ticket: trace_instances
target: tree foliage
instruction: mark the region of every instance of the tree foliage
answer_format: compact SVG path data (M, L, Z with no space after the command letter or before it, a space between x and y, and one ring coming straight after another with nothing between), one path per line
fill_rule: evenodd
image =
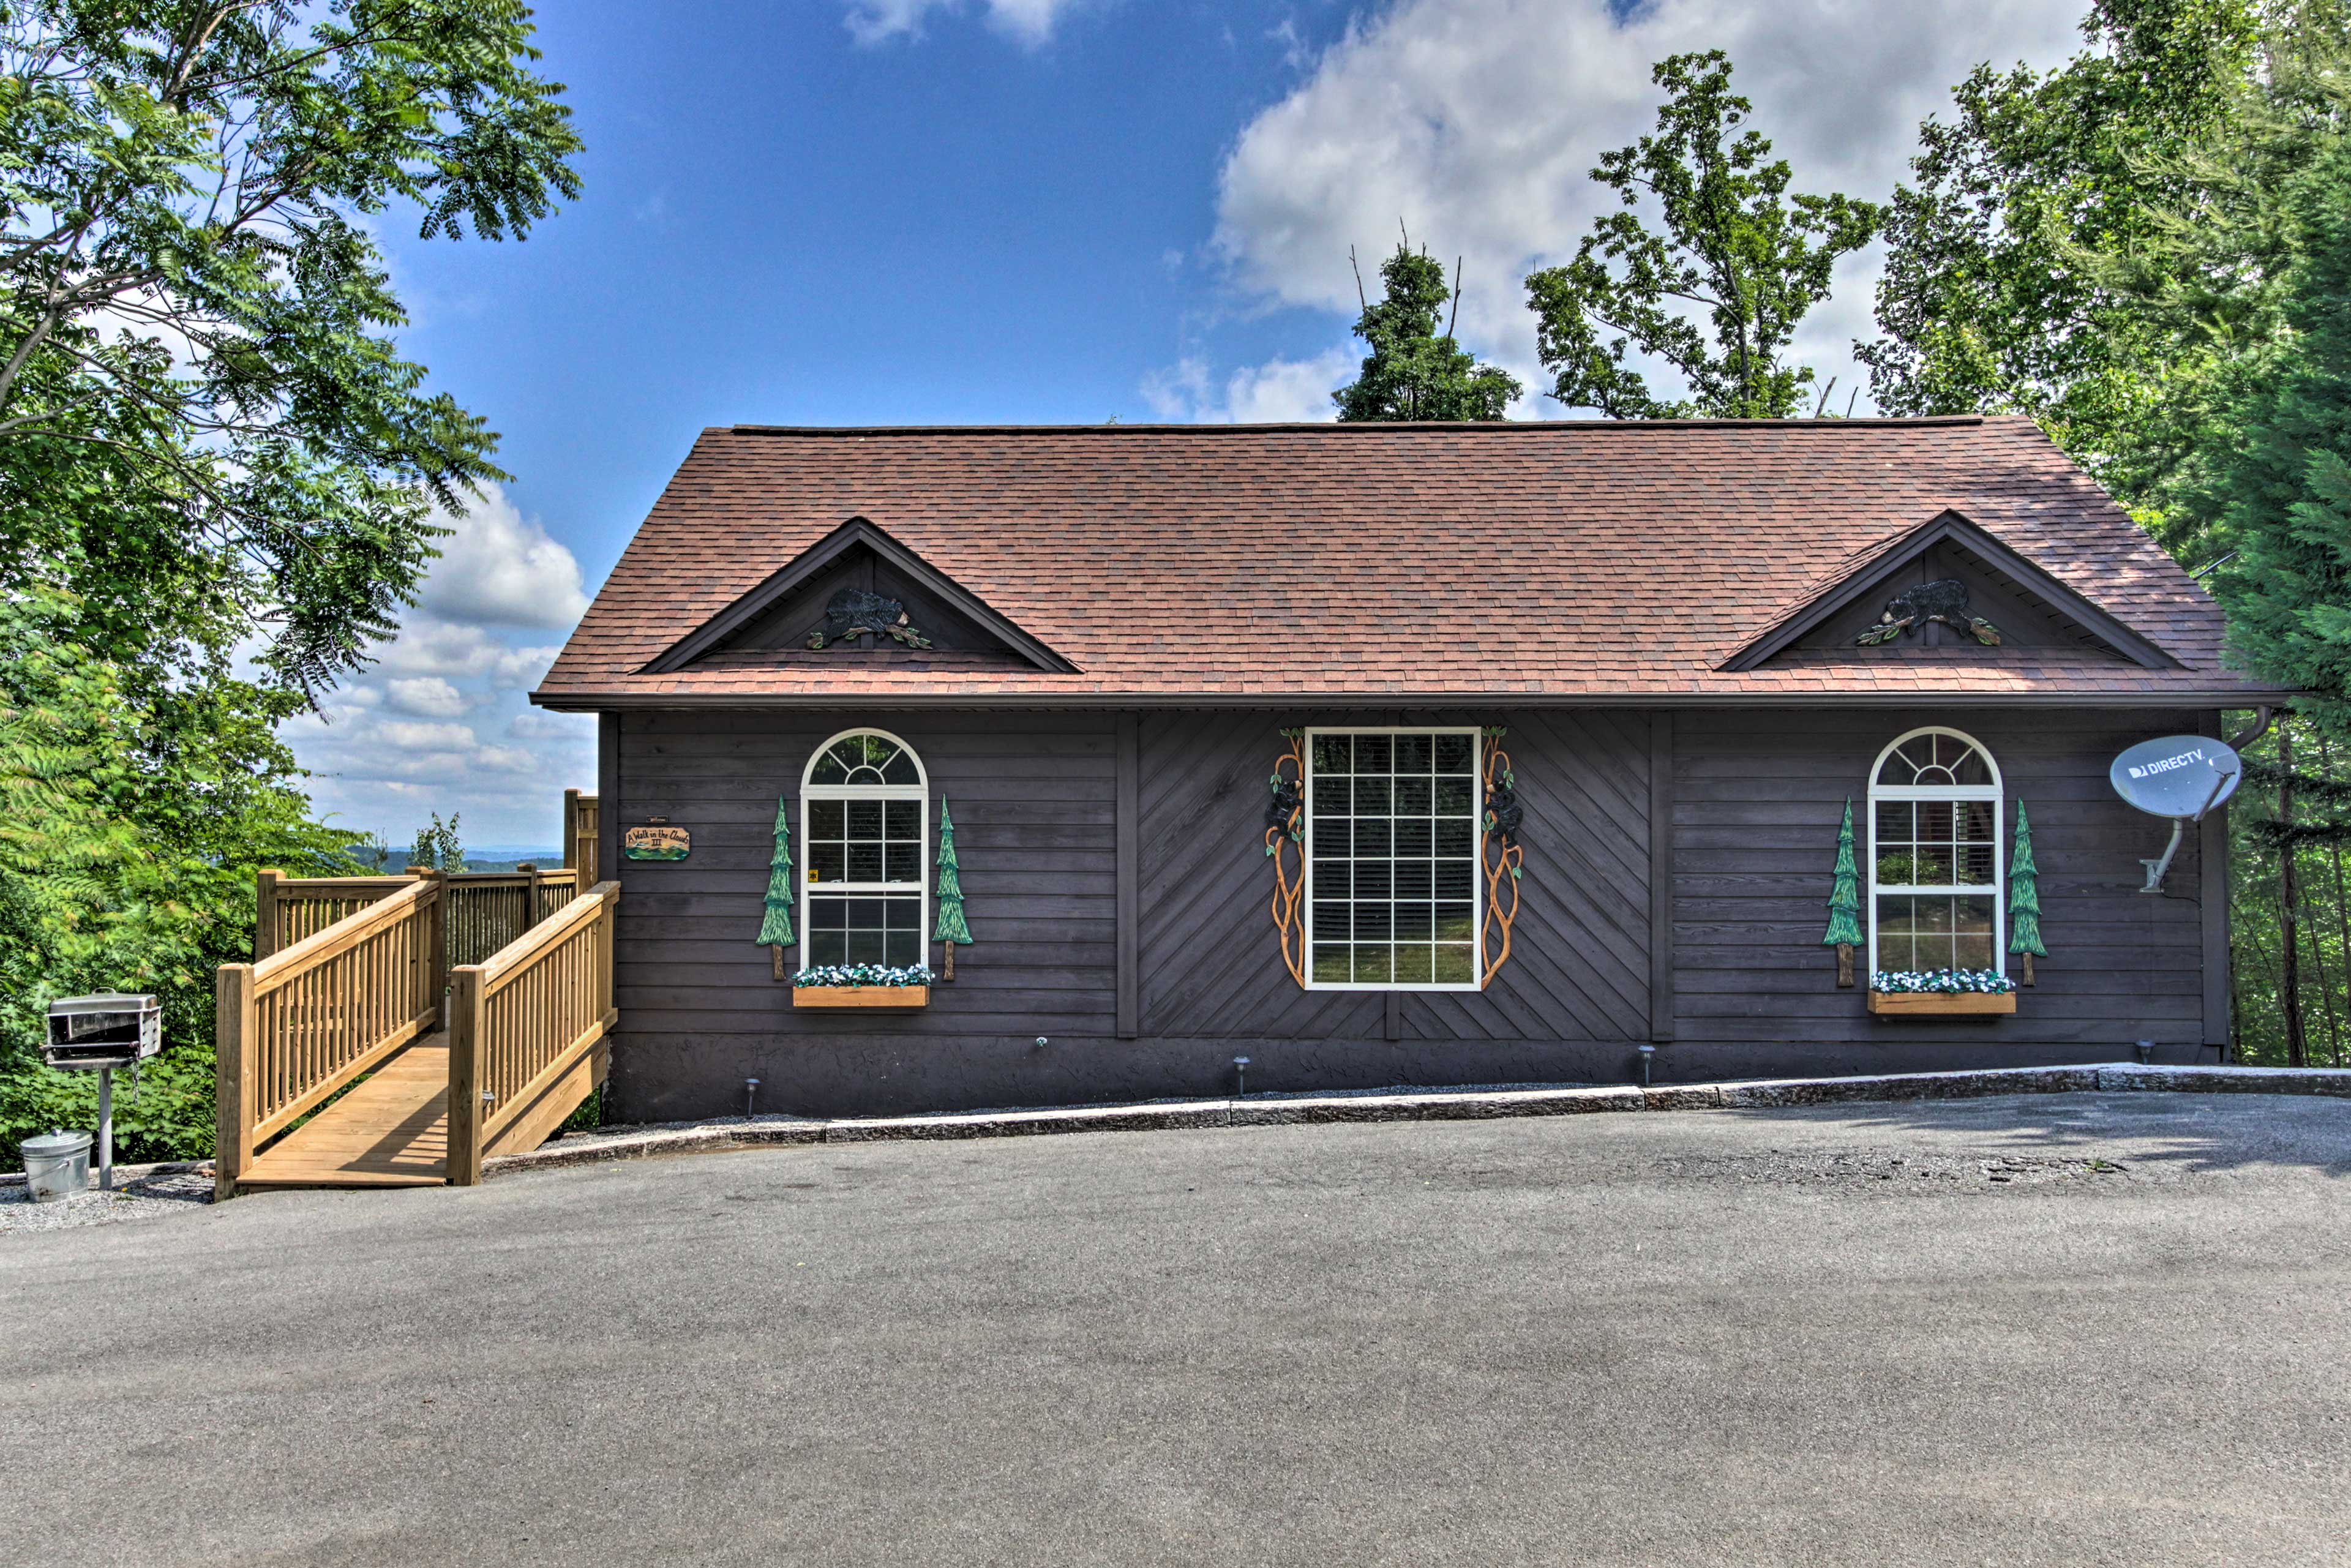
M494 475L491 433L398 356L387 332L405 320L367 223L396 202L414 207L425 235L518 236L579 184L567 162L579 146L554 86L532 75L529 11L517 0L28 0L0 10L0 570L62 570L95 622L87 641L139 637L175 664L259 632L263 664L280 685L314 694L391 631L432 551L431 500L459 506L465 486Z
M1555 375L1550 394L1572 408L1592 408L1609 417L1784 417L1799 411L1815 372L1784 358L1797 325L1829 293L1836 260L1871 242L1882 217L1876 204L1843 195L1788 194L1792 171L1760 132L1745 126L1753 106L1732 90L1729 57L1720 50L1671 57L1655 68L1654 79L1671 95L1659 110L1656 134L1604 155L1592 177L1617 193L1623 209L1600 216L1570 263L1535 272L1525 282L1538 320L1541 362ZM1658 399L1627 357L1633 350L1667 361L1684 379L1690 395L1678 402ZM1657 207L1663 229L1652 229L1635 209L1646 201Z
M1372 350L1361 365L1358 380L1332 394L1342 422L1499 420L1522 389L1517 379L1462 350L1453 336L1449 309L1458 303L1458 285L1448 286L1442 263L1405 243L1381 266L1383 298L1376 305L1366 300L1353 330Z
M2229 615L2231 653L2247 667L2306 694L2298 705L2333 736L2351 737L2351 143L2339 135L2280 192L2300 253L2286 277L2283 318L2285 329L2258 355L2259 373L2241 376L2227 401L2202 507L2230 556L2216 575L2215 590Z
M1994 411L2028 413L2175 550L2209 557L2185 496L2198 485L2205 435L2245 358L2275 330L2280 255L2266 193L2290 168L2313 90L2325 97L2324 59L2342 36L2341 0L2096 0L2083 26L2088 47L2051 73L1980 66L1956 91L1953 118L1925 122L1912 183L1896 190L1886 229L1888 261L1876 295L1880 340L1859 347L1880 410L1900 415Z
M19 802L0 873L0 1118L12 1132L86 1101L87 1082L47 1072L26 1056L47 995L118 988L161 992L171 1051L150 1072L135 1118L161 1117L150 1141L130 1122L126 1157L209 1148L211 967L250 955L253 871L268 864L299 874L343 869L346 835L316 826L276 724L303 709L392 630L434 549L434 503L461 510L470 486L495 476L492 434L398 354L391 334L405 320L370 225L398 209L432 236L519 237L580 186L569 162L578 147L557 87L534 74L529 10L512 0L12 0L0 5L0 788Z
M113 989L154 992L162 999L167 1053L143 1069L138 1099L118 1101L118 1145L125 1159L197 1156L210 1151L212 1135L212 973L216 965L251 956L255 867L267 863L300 875L344 872L349 835L309 822L306 800L287 782L290 765L266 723L218 688L142 697L142 682L59 633L80 618L80 606L45 594L0 601L0 1161L14 1165L16 1141L54 1125L90 1125L96 1090L90 1074L56 1072L39 1062L47 1003L59 996Z
M406 864L451 873L463 873L467 867L460 835L461 813L453 812L446 823L434 811L427 825L419 829L407 854Z

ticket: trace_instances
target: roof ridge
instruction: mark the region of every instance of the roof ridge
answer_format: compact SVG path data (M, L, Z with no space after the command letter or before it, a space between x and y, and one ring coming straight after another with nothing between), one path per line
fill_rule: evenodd
M1456 422L1276 422L1248 423L1021 423L854 425L783 425L740 423L705 427L705 434L853 436L885 434L1022 434L1045 435L1155 434L1226 434L1268 433L1449 433L1477 434L1545 432L1590 433L1656 429L1687 430L1756 429L1863 430L1980 426L1994 415L1961 414L1954 415L1765 419L1548 420Z

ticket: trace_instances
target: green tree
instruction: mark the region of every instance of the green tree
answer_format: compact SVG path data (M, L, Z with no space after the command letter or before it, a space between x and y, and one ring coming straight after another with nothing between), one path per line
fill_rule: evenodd
M429 235L519 236L579 186L568 162L579 147L555 86L532 74L529 11L515 0L329 0L309 7L207 0L36 0L0 8L0 706L30 780L69 748L92 788L45 821L39 852L17 866L14 920L0 920L0 972L58 990L144 988L163 995L170 1061L152 1068L139 1115L161 1107L178 1120L142 1153L201 1153L209 1145L210 967L250 953L253 870L266 864L308 875L349 868L346 835L315 826L291 756L274 733L389 633L434 551L433 504L462 509L470 485L494 476L492 434L397 354L390 334L405 319L368 225L401 208ZM0 1005L0 1106L68 1094L23 1054L39 988L14 983ZM188 1078L186 1095L156 1092L174 1074Z
M2335 737L2351 735L2351 143L2339 139L2285 191L2286 204L2304 240L2288 286L2284 331L2261 357L2262 373L2245 377L2224 409L2211 478L2202 505L2231 556L2216 575L2213 587L2229 616L2231 650L2250 669L2307 693L2298 705Z
M430 502L460 507L466 486L493 476L491 433L398 356L387 333L405 319L366 224L398 202L417 210L424 235L518 236L579 185L567 162L579 147L555 86L532 75L529 12L518 0L332 0L312 8L225 0L30 0L0 12L0 572L63 572L91 618L84 640L131 642L175 672L252 634L275 681L308 695L329 684L391 631L434 549Z
M764 913L757 942L776 948L775 959L779 977L784 965L783 950L796 940L791 916L796 892L786 797L779 797L773 830L774 845L770 862L770 881L763 901Z
M465 858L460 839L461 814L454 812L445 825L436 812L432 815L429 825L419 829L408 854L406 864L460 873L465 870Z
M1342 422L1500 420L1521 390L1520 383L1502 369L1482 364L1458 346L1451 314L1458 306L1458 281L1448 287L1441 262L1402 243L1382 267L1383 299L1375 305L1364 300L1354 331L1373 350L1363 361L1357 381L1332 394Z
M1570 263L1535 272L1526 281L1541 361L1555 376L1550 394L1571 408L1592 408L1609 417L1785 417L1800 410L1815 372L1783 357L1799 323L1829 293L1837 259L1871 243L1882 218L1877 205L1844 195L1788 194L1792 172L1759 131L1743 127L1753 106L1732 90L1729 56L1718 50L1671 57L1655 68L1654 79L1671 95L1659 110L1656 134L1603 156L1592 177L1617 193L1624 209L1599 217ZM1690 395L1681 402L1660 401L1625 360L1630 350L1665 360L1682 376ZM1656 204L1664 229L1653 231L1633 209L1646 200Z
M2022 985L2035 985L2034 958L2048 956L2040 930L2041 911L2037 893L2038 866L2034 859L2026 809L2021 800L2016 809L2012 857L2009 872L2010 893L2007 909L2009 926L2008 954L2022 957Z
M344 852L353 836L310 823L306 800L260 763L279 749L272 734L229 705L212 713L157 712L125 670L57 634L81 610L49 595L0 600L0 1161L14 1166L17 1141L36 1131L95 1124L92 1075L53 1071L39 1061L47 1002L59 996L113 989L156 993L162 1002L166 1054L142 1068L138 1095L117 1098L118 1149L126 1161L208 1154L213 1134L212 972L216 964L251 956L254 867L269 863L305 876L355 871Z
M974 940L967 925L952 821L943 800L941 809L940 841L935 862L937 873L937 911L933 939L944 944L943 976L950 981L953 977L955 946L971 945Z
M1876 301L1881 338L1859 348L1877 405L1887 413L2028 413L2172 549L2209 557L2184 498L2197 486L2205 434L2245 354L2275 330L2279 234L2262 215L2270 192L2297 159L2291 122L2307 122L2344 32L2341 0L2096 0L2083 27L2089 47L2050 73L1980 66L1955 92L1954 116L1925 122L1911 183L1896 190L1886 232L1889 254Z
M1852 802L1849 796L1844 804L1828 906L1831 914L1821 943L1837 948L1838 985L1843 988L1855 983L1854 952L1866 942L1859 918L1862 908L1854 832Z

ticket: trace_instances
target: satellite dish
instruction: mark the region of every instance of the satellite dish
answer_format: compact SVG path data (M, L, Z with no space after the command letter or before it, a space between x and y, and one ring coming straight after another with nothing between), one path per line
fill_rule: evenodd
M2197 820L2232 795L2242 777L2242 764L2236 751L2221 740L2199 736L2174 736L2141 742L2124 750L2110 767L2110 779L2117 793L2132 806L2154 815Z
M2242 779L2242 761L2233 748L2219 739L2198 736L2172 736L2141 742L2124 750L2111 765L2109 779L2117 794L2138 810L2173 820L2173 834L2161 858L2141 860L2148 874L2143 893L2160 893L2163 875L2176 854L2188 822L2199 820L2231 796Z

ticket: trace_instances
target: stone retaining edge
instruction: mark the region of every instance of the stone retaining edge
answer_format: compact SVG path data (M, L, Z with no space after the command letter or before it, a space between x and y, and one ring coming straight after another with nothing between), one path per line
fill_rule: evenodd
M486 1160L484 1176L718 1149L778 1145L1025 1136L1061 1134L1429 1120L1471 1120L1585 1113L1760 1108L1844 1103L2095 1092L2243 1092L2351 1097L2351 1070L2112 1064L1687 1084L1317 1097L1253 1101L1211 1100L1114 1106L831 1120L775 1116L667 1124L569 1138L538 1150Z

